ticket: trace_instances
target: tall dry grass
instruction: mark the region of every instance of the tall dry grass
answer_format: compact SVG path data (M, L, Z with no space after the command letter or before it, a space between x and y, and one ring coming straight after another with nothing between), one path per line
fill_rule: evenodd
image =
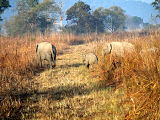
M32 94L36 91L36 88L32 79L36 73L41 72L39 68L37 66L36 59L36 55L35 51L37 43L45 41L49 42L55 45L59 54L63 54L63 50L68 47L72 44L79 44L79 40L84 42L88 40L89 40L89 37L84 41L84 38L81 36L76 36L71 34L67 35L63 34L58 34L44 35L39 34L35 35L27 35L22 37L16 36L18 37L7 37L1 36L0 39L0 52L1 50L0 59L0 111L0 119L8 119L10 118L15 119L13 118L19 119L22 117L24 109L26 109L28 104L26 97Z
M59 34L43 35L39 34L35 35L27 35L23 37L5 37L1 36L0 39L0 89L0 119L21 119L23 118L27 108L31 101L27 100L27 96L36 92L36 87L32 79L36 73L41 72L37 66L36 62L36 58L35 48L36 44L43 41L47 41L55 45L59 54L63 54L64 49L70 47L70 45L84 44L90 42L96 43L98 46L96 53L100 59L99 65L94 71L94 75L99 77L99 79L104 81L105 85L111 85L116 88L120 86L125 88L128 99L125 104L130 104L132 110L125 114L127 115L123 119L139 119L143 118L150 119L156 118L159 119L159 100L160 92L159 85L160 81L159 76L160 73L159 68L159 53L149 56L143 57L145 58L140 57L139 52L141 49L148 48L154 46L159 48L160 44L159 40L160 36L158 32L153 32L146 36L135 33L122 33L120 34L116 33L108 35L106 34L102 34L98 35L94 34L90 35L78 35L78 36L71 34ZM108 41L128 41L132 43L136 46L136 52L134 56L128 56L124 59L120 58L114 58L107 56L104 60L101 56L100 53L103 42L107 42ZM116 64L112 64L113 59Z
M151 32L149 36L141 36L137 35L137 33L133 36L127 37L124 41L130 42L134 44L135 45L135 49L136 51L131 55L127 55L123 58L110 56L108 55L104 58L101 57L101 49L103 45L99 46L96 52L100 59L99 64L95 69L92 74L95 76L98 76L101 81L107 86L112 86L115 88L122 87L125 89L127 98L128 98L124 104L128 104L130 106L130 110L124 117L124 119L137 119L135 120L144 119L149 119L147 120L156 119L156 120L160 119L159 111L160 107L160 73L159 69L160 65L160 50L155 53L149 53L142 57L139 53L142 49L146 49L155 47L159 49L160 49L160 36L159 32ZM121 39L120 38L114 39L114 37L112 41L121 41Z
M160 107L160 73L159 69L160 61L159 62L160 51L158 51L154 53L150 53L146 54L142 57L137 53L133 58L126 58L123 63L123 69L122 67L123 76L122 76L124 80L123 80L125 88L126 88L126 94L129 98L129 102L132 106L132 108L130 112L125 116L125 119L144 119L148 120L155 119L157 120L160 119L159 111ZM153 34L155 35L151 35L147 38L148 37L144 37L142 40L144 39L144 41L141 45L143 49L148 48L156 47L160 49L160 44L159 39L160 41L160 35L158 34ZM138 44L139 39L135 44L137 43Z

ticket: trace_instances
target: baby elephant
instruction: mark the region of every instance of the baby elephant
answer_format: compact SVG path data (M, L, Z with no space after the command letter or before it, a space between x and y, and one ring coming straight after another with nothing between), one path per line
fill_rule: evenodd
M41 68L42 66L42 60L44 60L48 61L48 63L50 67L51 68L56 66L56 47L53 45L47 42L40 42L42 43L38 43L36 46L36 51L38 64Z
M97 64L98 63L98 59L96 55L92 53L88 53L88 54L83 55L83 62L88 69L89 69L90 65Z

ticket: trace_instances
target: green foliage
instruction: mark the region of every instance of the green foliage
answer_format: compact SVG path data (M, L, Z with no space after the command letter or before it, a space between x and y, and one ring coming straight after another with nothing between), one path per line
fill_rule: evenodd
M139 24L143 23L143 19L139 17L135 16L133 16L131 20L133 23L138 25Z
M160 0L154 0L156 1L152 2L152 5L156 8L154 9L158 10L159 13L158 13L157 17L160 17Z
M92 14L91 11L90 6L81 1L76 2L71 8L68 9L66 13L67 15L67 19L68 23L65 27L65 31L73 32L74 31L76 33L85 33L96 32L98 33L103 32L106 30L112 32L114 32L118 30L123 30L125 27L125 23L126 15L125 15L123 10L120 7L114 6L107 9L101 8L103 7L97 8Z
M19 0L17 1L17 5L16 9L18 12L18 14L22 14L25 15L29 10L30 12L30 9L35 7L37 7L35 6L39 4L39 0Z
M156 30L160 28L160 24L152 25L154 24L144 23L143 24L143 30L147 31L152 30Z
M9 3L9 0L0 0L0 14L2 14L6 8L11 7ZM1 16L0 15L0 20L2 20Z
M65 27L68 31L72 32L74 31L76 33L84 33L95 32L95 30L96 26L94 21L95 21L94 15L93 17L90 11L91 10L89 5L88 5L81 1L77 1L79 2L75 3L72 7L67 10L66 15L67 13L67 18L65 19L69 22L68 23Z
M126 24L129 29L136 29L140 28L140 25L143 24L143 19L139 17L135 16L128 16L126 20Z
M156 9L160 9L160 0L154 0L156 1L152 2L152 4L155 8Z
M104 13L105 19L104 21L105 27L108 31L113 32L114 32L120 29L123 30L125 27L125 23L126 15L125 15L123 10L119 7L118 6L114 6L107 9L104 9Z
M102 29L104 31L103 29L108 30L106 31L114 32L118 30L122 30L124 29L126 16L124 13L124 12L121 8L117 6L112 6L114 7L107 8L105 9L101 7L96 9L93 14L95 17L96 15L96 19L97 17L99 21L96 23L100 23L97 25L101 25L99 27L99 29Z
M55 22L57 17L58 9L59 11L58 5L53 1L55 0L45 0L42 2L41 3L37 0L18 0L17 5L17 12L18 14L14 16L9 20L11 21L6 22L5 26L7 31L8 35L21 35L27 33L33 33L40 32L44 33L47 30L51 30L49 29L53 26L53 22Z
M97 8L93 13L93 15L95 19L95 21L94 21L96 25L96 32L104 32L105 28L104 23L104 19L105 17L103 13L103 8L101 7L99 8Z
M13 36L21 34L19 35L21 35L25 33L26 33L29 28L30 27L26 25L28 24L24 24L27 22L24 17L25 16L19 16L15 15L17 16L13 16L10 20L5 22L6 33L10 36L11 35L15 35Z

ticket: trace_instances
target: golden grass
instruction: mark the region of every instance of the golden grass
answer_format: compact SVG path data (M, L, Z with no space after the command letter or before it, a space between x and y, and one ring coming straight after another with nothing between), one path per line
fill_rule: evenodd
M148 36L129 38L131 40L127 40L130 42L134 44L136 48L134 55L127 55L123 58L112 58L114 57L108 55L104 58L99 57L100 61L99 65L92 74L94 74L94 76L98 76L100 80L104 81L105 85L108 86L112 86L116 87L116 88L120 86L126 89L126 95L128 98L128 103L130 104L131 108L124 118L125 119L137 119L135 120L144 119L149 119L147 120L154 119L160 119L159 111L160 99L160 89L159 85L160 81L159 71L160 57L159 59L160 52L147 54L145 56L141 57L139 53L141 51L139 50L155 47L159 48L160 44L159 42L160 38L160 35L157 33ZM101 47L97 49L97 54L99 55L102 47ZM115 64L116 62L117 67L113 65L113 60Z
M62 52L63 49L67 48L70 42L71 41L75 39L75 35L66 35L64 38L64 35L60 35L52 34L53 35L48 35L44 36L40 35L35 35L20 37L13 38L11 37L5 37L1 36L0 39L0 52L1 50L0 59L0 85L1 103L2 107L0 109L0 116L2 116L2 118L7 118L15 115L14 111L12 111L13 108L17 108L11 103L15 103L11 101L13 100L18 101L17 99L20 97L24 97L26 93L27 94L30 94L34 92L33 84L31 80L34 75L38 72L40 72L38 68L37 67L35 57L35 49L36 43L44 41L48 41L55 45L58 51L58 54ZM4 99L9 98L7 97L11 98L9 100L11 108L6 107L6 105ZM21 99L20 102L22 102ZM9 97L11 96L12 98Z
M157 47L160 48L160 37L159 32L152 32L150 35L142 36L137 33L122 33L120 34L116 33L109 35L102 34L98 35L94 34L90 35L80 35L78 36L70 34L62 34L40 35L40 34L21 37L0 37L0 89L0 119L44 119L116 119L160 119L159 111L160 89L159 85L160 83L160 65L159 50L156 54L148 55L142 58L139 54L140 50L153 47ZM58 66L52 71L42 71L37 67L36 60L35 47L37 42L48 41L56 46L58 53L57 64ZM125 59L119 58L113 58L107 55L104 60L101 56L101 50L103 43L109 41L127 41L132 43L137 47L134 56L126 56ZM99 59L99 64L89 71L81 64L81 55L86 52L95 52ZM111 64L113 60L119 63L115 66ZM112 86L108 88L104 86ZM112 89L113 86L116 89Z

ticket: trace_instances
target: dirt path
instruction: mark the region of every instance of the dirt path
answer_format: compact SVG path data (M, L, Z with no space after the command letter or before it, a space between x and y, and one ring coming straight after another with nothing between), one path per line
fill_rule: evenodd
M88 70L82 64L82 53L92 51L88 45L77 45L75 46L71 46L63 52L63 54L57 56L57 67L52 70L47 70L41 73L33 79L37 86L37 93L34 97L35 101L30 108L34 111L33 114L32 119L43 119L48 120L46 119L61 120L76 120L87 119L85 120L92 119L100 119L98 120L105 119L103 120L110 119L117 119L117 115L118 117L123 114L124 108L116 105L122 101L123 91L119 91L114 95L110 88L100 88L96 85L98 81L90 75Z
M82 52L85 52L83 51L79 51L76 49L80 49L84 46L80 45L78 46L72 46L69 48L63 51L63 54L57 56L56 66L57 67L51 70L46 70L43 72L37 77L35 77L36 82L39 84L39 89L37 90L43 91L43 88L46 92L46 90L51 88L53 87L57 87L70 85L70 86L83 83L84 84L85 79L84 77L86 76L80 76L86 72L88 72L84 67L82 63Z

